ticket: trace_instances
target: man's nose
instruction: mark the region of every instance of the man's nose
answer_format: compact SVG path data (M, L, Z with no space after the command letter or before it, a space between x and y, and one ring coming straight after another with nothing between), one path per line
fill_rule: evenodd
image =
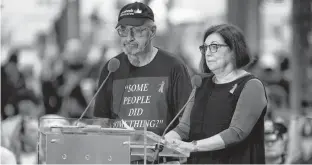
M129 41L133 41L134 39L134 34L132 30L130 29L127 36L127 40Z

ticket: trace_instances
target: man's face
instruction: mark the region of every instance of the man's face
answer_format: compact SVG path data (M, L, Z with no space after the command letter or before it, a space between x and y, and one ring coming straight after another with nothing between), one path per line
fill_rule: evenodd
M266 157L270 157L272 158L281 156L285 151L286 142L285 141L282 137L276 137L272 138L269 138L265 140L265 155ZM274 135L266 135L269 136L277 136L273 134Z
M151 38L151 27L147 26L149 25L143 24L145 25L135 27L133 26L126 26L122 25L117 28L118 33L121 39L121 47L124 53L130 57L131 58L138 58L137 55L145 51L146 47L150 42Z

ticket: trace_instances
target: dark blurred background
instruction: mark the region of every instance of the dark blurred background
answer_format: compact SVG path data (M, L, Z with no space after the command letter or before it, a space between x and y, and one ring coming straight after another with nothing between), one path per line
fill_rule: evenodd
M36 163L36 143L37 139L38 119L43 116L51 114L69 118L78 118L86 107L95 92L100 69L107 61L121 52L115 27L120 7L134 0L2 0L1 7L1 144L15 155L17 162L29 164ZM202 41L203 33L209 26L220 23L228 22L238 26L242 29L249 45L253 61L248 70L260 78L265 84L269 101L267 120L284 125L287 129L281 143L270 143L273 152L268 152L267 157L268 161L273 160L282 156L289 163L312 163L312 24L312 0L165 0L141 0L153 9L157 26L157 36L155 40L155 45L173 53L185 62L191 75L198 73L199 69L200 52L198 48ZM92 106L85 117L92 118Z

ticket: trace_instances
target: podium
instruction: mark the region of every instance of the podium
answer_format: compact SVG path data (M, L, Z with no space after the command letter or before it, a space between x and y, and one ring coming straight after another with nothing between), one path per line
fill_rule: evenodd
M180 150L176 148L171 148L165 144L164 140L158 135L152 132L148 131L145 126L143 130L139 130L120 128L114 128L115 122L122 122L119 120L109 120L105 127L98 125L94 125L99 119L84 119L78 124L74 122L78 119L52 118L41 118L39 123L38 154L38 158L41 158L40 162L43 162L47 164L130 164L133 159L138 160L138 159L143 160L146 162L148 157L152 157L156 148L159 144L163 146L163 150L158 155L164 157L176 157L178 158L189 157L189 153Z

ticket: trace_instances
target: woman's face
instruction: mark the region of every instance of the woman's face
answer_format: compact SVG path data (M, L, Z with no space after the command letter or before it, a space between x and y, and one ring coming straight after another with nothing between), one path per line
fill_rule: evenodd
M206 63L208 67L212 72L216 70L223 69L234 61L234 57L232 52L228 46L224 41L224 40L220 34L216 33L211 33L206 39L204 43L207 47L205 54L206 62Z

